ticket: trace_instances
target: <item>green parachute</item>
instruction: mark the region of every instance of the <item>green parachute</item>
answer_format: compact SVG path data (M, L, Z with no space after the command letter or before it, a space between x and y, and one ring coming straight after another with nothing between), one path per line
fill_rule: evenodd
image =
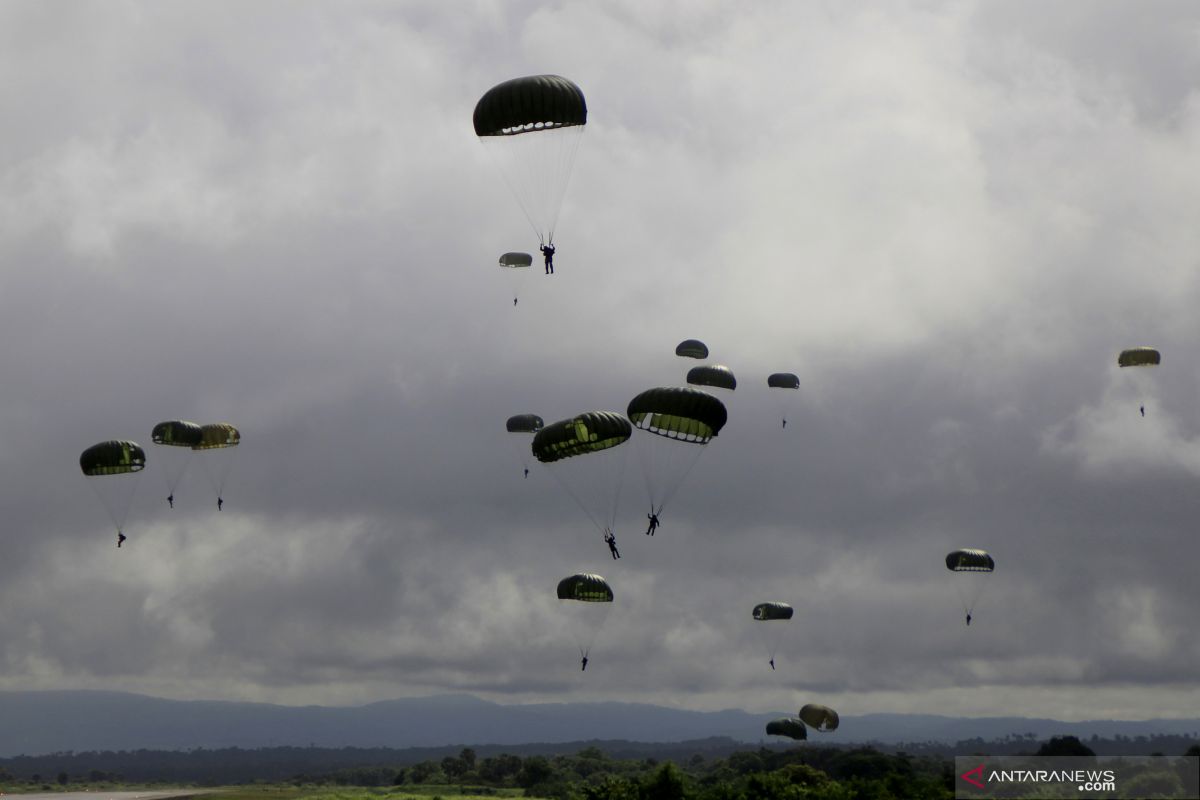
M123 530L130 505L138 484L137 477L146 467L146 455L141 446L135 442L127 440L110 440L98 443L84 450L79 457L81 471L103 505L118 534L118 547L124 538Z
M606 619L614 599L613 590L604 577L590 573L578 573L564 578L558 582L557 596L560 601L571 601L571 623L572 633L578 646L583 666L586 670L588 657L595 638Z
M637 435L633 441L641 464L652 515L657 516L671 499L706 448L695 445L705 445L718 434L727 421L727 410L722 402L706 392L688 387L661 387L643 391L630 401L627 408L628 418L635 427L654 436Z
M520 414L509 417L506 423L506 432L520 434L520 437L511 437L516 443L525 476L527 477L529 469L530 449L525 436L539 431L545 426L542 418L535 414Z
M504 179L543 245L552 243L558 216L566 190L578 146L587 121L587 105L582 90L570 80L556 75L535 75L508 80L487 91L477 102L473 116L474 132L487 147Z
M240 430L227 422L206 424L201 426L201 440L191 448L201 453L201 462L210 483L217 497L219 511L224 503L223 497L224 489L233 461L233 456L241 440Z
M1157 366L1161 364L1161 353L1156 349L1146 345L1122 350L1118 357L1118 366L1122 368L1131 367L1146 367ZM1137 395L1141 414L1144 418L1146 406L1150 404L1155 394L1153 375L1155 371L1145 371L1140 369L1130 370L1128 381Z
M794 614L794 610L788 603L774 601L756 604L752 611L752 618L757 622L774 622L791 620ZM783 630L781 626L774 625L768 626L754 625L759 632L762 643L768 654L770 667L775 670L775 660Z
M1117 364L1121 367L1154 366L1161 364L1161 353L1156 349L1145 345L1123 350L1119 355Z
M173 508L175 491L191 460L192 450L203 441L203 428L197 423L181 420L171 420L158 423L153 427L151 438L154 444L164 447L164 475L168 491L168 500Z
M506 274L513 294L514 308L517 304L520 285L529 272L528 268L532 265L532 257L529 253L517 252L508 252L500 256L499 263L502 272Z
M779 372L769 375L767 379L768 388L786 390L782 391L771 392L781 417L783 429L787 424L787 412L793 404L794 398L792 392L799 389L800 383L798 376L792 373Z
M728 367L721 365L703 365L691 368L688 372L686 380L688 384L726 389L732 391L736 389L737 382L735 376Z
M978 601L985 585L984 577L991 574L995 568L994 558L982 549L959 549L947 554L945 561L947 569L955 573L955 589L964 608L967 625L970 623L975 605Z
M698 359L704 359L708 357L709 353L708 347L701 341L696 339L688 339L679 343L676 348L675 352L677 356Z
M799 710L799 718L810 727L820 732L829 732L837 729L840 723L839 714L828 706L817 704L807 704Z
M785 717L769 721L766 726L767 735L787 737L796 740L807 740L807 730L802 720L795 718L789 718Z

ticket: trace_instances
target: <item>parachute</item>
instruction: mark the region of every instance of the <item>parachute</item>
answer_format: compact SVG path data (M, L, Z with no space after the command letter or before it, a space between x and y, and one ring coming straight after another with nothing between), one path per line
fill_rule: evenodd
M799 710L799 719L814 729L821 732L829 732L838 728L840 721L837 712L827 706L816 704L807 704Z
M600 575L589 573L580 573L566 577L559 581L557 588L557 596L560 601L571 601L580 604L571 608L572 616L572 632L579 648L581 658L587 658L595 638L607 617L614 599L613 591L607 581Z
M807 740L807 730L802 720L797 718L788 718L784 717L769 721L766 726L766 733L769 735L787 737L796 740Z
M536 75L508 80L487 91L479 100L473 114L474 130L493 157L505 181L543 244L552 243L557 219L569 180L576 152L587 121L587 106L582 90L568 79L555 75Z
M947 554L945 560L947 568L956 574L956 591L969 621L985 585L983 577L992 573L995 567L993 557L982 549L960 549Z
M704 365L691 368L687 374L687 383L693 385L708 386L730 390L736 390L736 379L729 368L721 365Z
M517 299L519 286L522 280L527 274L527 270L532 264L532 257L529 253L515 252L509 252L500 256L499 265L503 272L507 274L512 289L515 307Z
M535 433L543 428L544 422L542 418L535 414L519 414L510 417L506 422L506 430L510 433L523 434L520 438L516 440L523 468L527 476L529 466L530 450L524 435Z
M706 345L701 341L694 339L689 339L681 342L676 348L675 352L677 356L698 359L704 359L708 357L709 351Z
M768 388L790 390L798 390L800 385L798 376L792 373L773 373L767 377ZM794 398L788 390L783 392L772 392L783 423L783 427L786 428L787 418L787 411L792 404L791 402Z
M793 608L785 602L765 602L755 605L752 612L752 618L758 622L786 621L791 620L794 614ZM771 626L767 628L756 625L764 647L769 655L769 662L774 670L774 661L778 648L782 630L779 626Z
M708 393L688 387L665 387L646 390L632 399L627 408L628 418L634 426L655 436L635 436L635 449L639 454L652 514L661 513L706 448L692 446L706 444L717 435L727 420L727 410L722 402Z
M608 531L614 528L624 466L623 450L619 453L605 452L626 442L632 436L633 428L629 420L620 413L598 411L584 413L546 425L534 435L531 447L532 453L539 462L552 466L547 468L600 531Z
M136 476L145 468L146 458L144 450L136 442L125 440L111 440L95 444L82 452L79 459L80 468L85 477L102 479L89 482L105 509L119 536L123 536L123 529L137 484ZM134 478L121 477L133 474Z
M1118 363L1120 367L1143 366L1152 366L1161 364L1161 353L1152 347L1140 346L1124 350L1119 354Z
M181 480L190 462L191 450L203 440L203 431L198 423L180 420L172 420L158 423L153 427L151 437L154 444L165 447L164 461L165 467L164 473L169 497L173 499L176 487Z
M218 498L218 509L223 502L223 490L232 465L232 458L241 439L240 431L233 425L224 422L201 425L201 438L198 444L192 446L193 451L202 451L201 461L209 481Z

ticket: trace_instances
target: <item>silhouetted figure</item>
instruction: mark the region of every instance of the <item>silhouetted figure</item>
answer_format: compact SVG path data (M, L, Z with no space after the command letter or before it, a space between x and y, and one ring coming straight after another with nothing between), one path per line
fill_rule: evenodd
M122 544L127 538L124 534L119 531L118 530L117 547L120 548Z
M222 511L223 502L223 498L219 497L218 496L218 501L217 503L219 512L221 509Z
M966 618L966 624L968 627L971 623L972 617L970 613L967 613Z
M581 671L585 671L588 663L588 658L586 655L581 658Z
M769 663L773 671L775 670L775 665L773 657L769 660Z
M173 504L174 500L173 493L170 493L167 498L170 508L174 509L173 508Z
M1139 411L1140 409L1140 413L1143 418L1145 417L1145 410L1144 405L1141 405Z
M649 525L645 535L653 536L660 523L656 513L652 511L650 514L646 515L649 521Z
M608 545L613 559L619 559L620 555L615 542L615 535L610 530L606 529L604 540Z
M553 258L556 251L555 247L552 243L545 245L541 245L539 249L542 253L544 257L545 270L545 274L554 274Z
M787 421L788 420L784 419L782 421L782 428L786 429Z
M529 469L528 468L524 468L524 477L527 479L529 473Z
M518 298L514 297L513 305L516 307L518 303Z

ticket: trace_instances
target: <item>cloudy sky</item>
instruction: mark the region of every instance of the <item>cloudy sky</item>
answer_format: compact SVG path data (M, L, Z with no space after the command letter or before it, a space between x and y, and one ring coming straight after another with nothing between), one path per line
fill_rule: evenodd
M0 3L0 401L3 553L0 563L0 689L111 688L171 697L333 704L462 691L503 702L627 699L699 709L787 710L817 700L849 714L888 711L1090 719L1198 715L1197 561L1200 508L1200 319L1200 10L1191 2L1088 3L592 2L11 2ZM672 350L694 336L739 377L728 424L678 490L654 539L643 536L647 501L640 461L626 453L618 518L619 563L547 467L522 478L520 441L503 430L508 415L531 412L553 421L587 410L620 410L643 388L680 384L689 365ZM538 240L470 125L475 101L500 80L542 72L569 76L586 92L590 114L556 232L558 275L530 271L515 307L497 255L536 248ZM163 453L148 440L157 421L232 421L243 433L219 514L204 470L190 465L168 509ZM77 467L81 449L108 438L138 439L148 450L119 551L107 514ZM583 674L558 579L583 570L606 574L617 596ZM957 547L987 548L998 562L968 627L944 555ZM764 599L792 603L773 673L749 610ZM799 374L785 431L764 377L777 370ZM1119 371L1116 353L1135 344L1161 348L1161 368Z

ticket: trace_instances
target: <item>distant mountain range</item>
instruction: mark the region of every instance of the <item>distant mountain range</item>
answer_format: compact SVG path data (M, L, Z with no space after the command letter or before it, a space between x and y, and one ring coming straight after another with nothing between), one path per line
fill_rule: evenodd
M699 712L650 705L607 702L504 705L462 694L392 700L354 707L292 706L239 702L169 700L128 693L81 691L45 691L41 692L0 692L0 757L73 751L214 749L226 747L255 748L288 746L401 748L556 743L603 739L658 743L724 737L747 743L763 742L766 721L787 713L754 714L739 710ZM928 715L874 714L842 717L840 730L829 734L812 733L809 739L830 743L875 742L883 744L994 740L1031 733L1040 741L1056 735L1132 737L1160 734L1199 735L1200 719L1068 722L1025 718L962 718Z

